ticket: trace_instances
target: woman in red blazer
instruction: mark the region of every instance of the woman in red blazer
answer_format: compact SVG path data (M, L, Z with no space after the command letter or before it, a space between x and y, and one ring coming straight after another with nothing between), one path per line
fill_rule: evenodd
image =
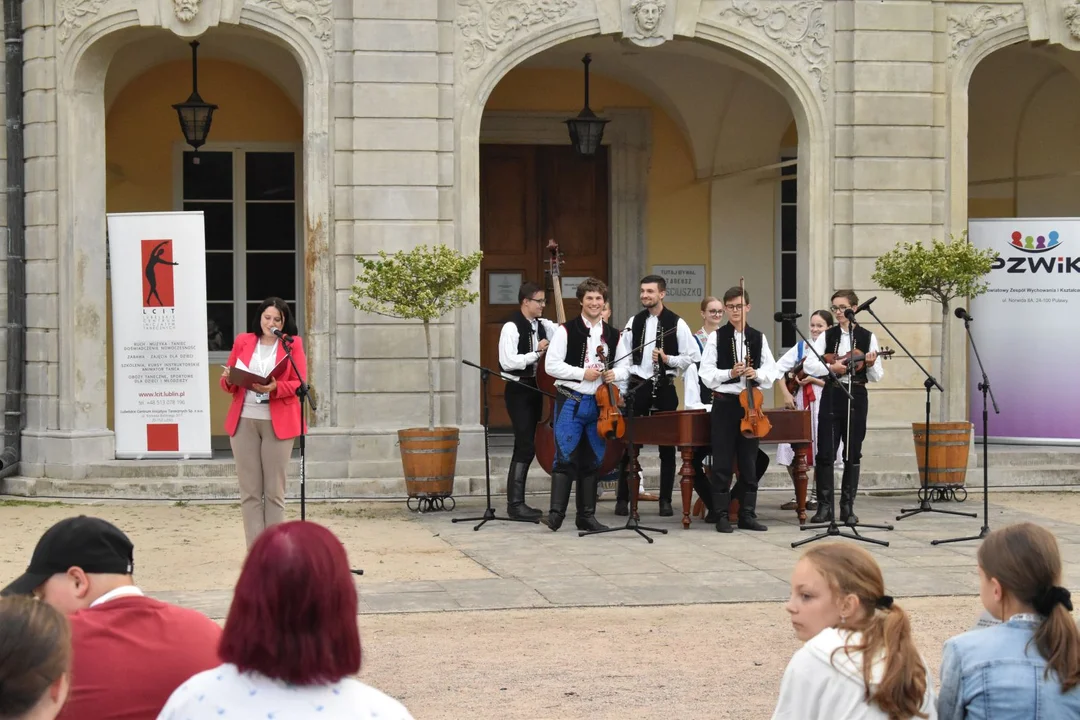
M249 549L264 528L284 521L286 475L294 439L301 431L300 404L296 392L302 381L306 381L306 357L287 304L280 298L272 297L262 301L251 332L238 335L220 381L221 387L234 396L225 423L237 468L246 541ZM267 385L254 384L251 390L229 384L230 369L238 364L263 378L274 373ZM293 369L286 358L284 345L274 331L282 332L291 339L291 351L300 376Z

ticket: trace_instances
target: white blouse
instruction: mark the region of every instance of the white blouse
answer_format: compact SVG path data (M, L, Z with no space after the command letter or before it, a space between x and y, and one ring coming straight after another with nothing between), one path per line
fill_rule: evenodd
M347 720L414 720L403 704L351 677L329 685L295 686L252 672L240 673L234 664L224 664L218 667L195 675L174 691L156 720L182 720L266 718L270 720Z

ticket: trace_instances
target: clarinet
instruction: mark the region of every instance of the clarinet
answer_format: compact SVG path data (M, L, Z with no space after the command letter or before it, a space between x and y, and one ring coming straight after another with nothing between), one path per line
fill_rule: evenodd
M654 360L652 384L652 398L655 404L657 392L661 379L661 367L658 355ZM656 335L654 343L654 350L659 350L662 346L663 332L659 317L657 318Z

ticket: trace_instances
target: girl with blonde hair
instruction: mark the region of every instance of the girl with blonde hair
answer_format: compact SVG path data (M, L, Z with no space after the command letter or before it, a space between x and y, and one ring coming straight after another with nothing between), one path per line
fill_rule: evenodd
M907 720L911 718L937 718L928 668L915 647L908 615L887 595L881 570L871 554L861 547L827 542L808 551L799 561L793 571L791 596L786 606L797 637L806 644L794 654L784 674L773 720Z

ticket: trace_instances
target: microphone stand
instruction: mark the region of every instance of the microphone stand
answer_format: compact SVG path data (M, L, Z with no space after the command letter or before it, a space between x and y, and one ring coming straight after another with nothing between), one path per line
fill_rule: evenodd
M896 516L896 520L903 520L921 513L930 512L976 518L978 514L963 512L937 509L933 508L929 500L930 496L929 483L929 445L931 409L931 397L932 389L936 387L940 392L944 393L944 389L932 375L924 368L874 312L868 305L865 310L883 327L893 340L915 364L926 377L924 387L926 392L925 413L924 460L924 470L918 495L920 502L918 508L911 509L901 508L901 515Z
M491 521L523 522L537 524L541 522L539 518L534 519L501 517L497 516L492 504L489 439L489 406L488 381L491 374L496 374L501 378L509 382L513 382L548 397L554 397L553 395L537 388L522 382L517 378L506 373L498 372L463 359L463 364L480 370L482 384L484 441L485 455L486 497L486 508L482 516L467 518L453 518L451 523L481 521L473 528L476 532L487 523Z
M800 525L800 531L811 529L824 529L825 531L809 538L791 543L793 548L830 537L841 537L888 547L890 542L859 535L857 528L862 527L877 529L893 530L893 525L845 524L852 532L843 532L835 519L835 487L830 500L830 519L829 523ZM794 318L781 316L780 320L792 328L828 372L834 387L838 387L848 398L848 419L850 429L850 407L852 400L851 390L843 384L813 344L802 332L795 322ZM834 442L830 420L829 442ZM820 431L819 438L815 438L820 446ZM819 492L818 503L822 502ZM848 447L845 446L845 455Z
M970 329L970 324L973 319L966 312L963 316L965 328L970 343L981 372L982 380L977 387L982 394L983 446L983 489L984 493L983 514L983 524L978 535L973 536L931 541L931 545L937 545L950 543L984 539L990 532L988 510L988 419L987 396L989 394L995 413L1000 414L999 408L993 395L989 380Z

